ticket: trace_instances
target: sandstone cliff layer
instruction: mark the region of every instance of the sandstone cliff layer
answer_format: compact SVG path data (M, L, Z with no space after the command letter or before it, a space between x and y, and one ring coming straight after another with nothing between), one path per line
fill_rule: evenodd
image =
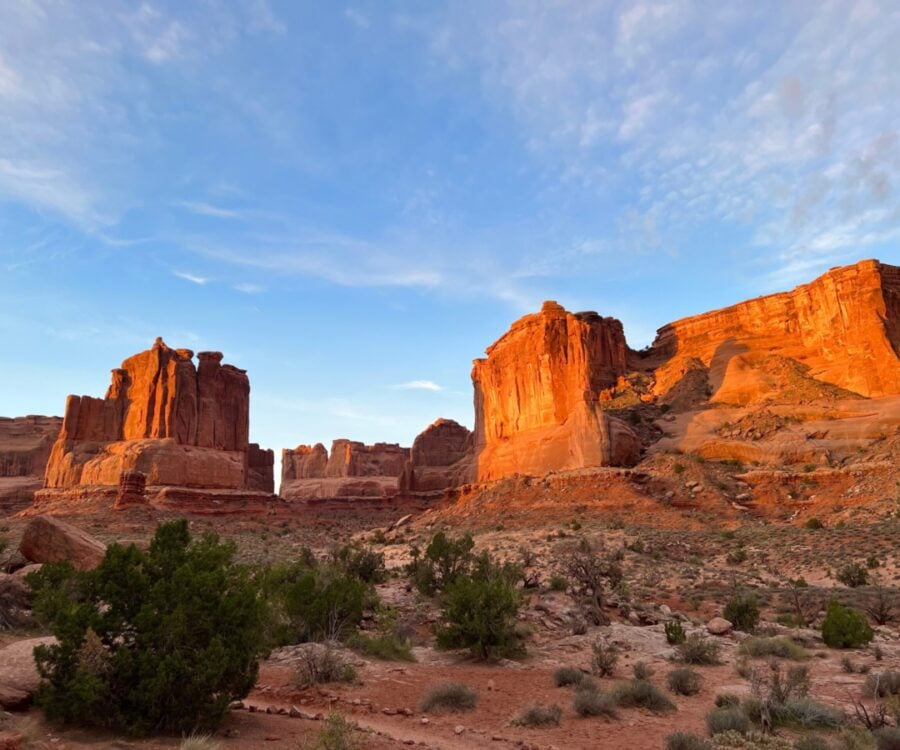
M282 454L282 478L280 494L283 498L293 501L306 501L339 498L392 498L398 493L398 480L409 458L409 450L396 444L378 443L371 445L345 439L335 439L330 454L321 443L311 446L301 445L294 449L283 449Z
M32 500L34 492L42 486L44 473L52 447L62 425L62 418L32 415L26 417L10 418L0 417L0 509L11 510Z
M141 472L148 486L171 486L207 489L272 491L274 454L248 442L249 422L249 380L245 371L223 363L221 352L200 352L196 366L190 349L172 349L158 338L152 348L128 358L112 372L112 381L105 397L68 396L65 415L47 464L42 499L52 499L52 491L98 486L118 486L122 472Z
M452 420L438 419L415 438L410 453L410 457L400 478L400 490L405 493L426 494L438 493L474 481L474 434L465 427Z
M594 466L629 466L639 461L641 445L637 437L627 424L603 411L600 404L601 392L614 386L628 368L628 350L620 321L591 313L570 313L554 302L545 302L540 312L518 320L503 337L486 350L487 358L475 360L472 373L475 405L475 431L474 440L477 481L489 481L513 474L536 474Z
M794 370L810 379L866 397L878 397L900 393L900 268L871 260L831 270L818 278L791 291L752 299L733 306L680 320L662 327L644 363L655 364L656 394L666 395L692 367L692 360L707 367L712 401L743 404L769 397L791 397L784 379L775 377L772 369L796 362Z

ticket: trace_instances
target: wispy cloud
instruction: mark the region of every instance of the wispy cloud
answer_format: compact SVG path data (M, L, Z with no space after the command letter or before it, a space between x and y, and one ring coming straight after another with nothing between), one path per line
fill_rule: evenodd
M666 239L640 243L655 252L690 252L698 230L711 222L752 233L754 240L743 261L778 268L787 279L790 269L821 269L835 253L822 254L818 242L839 243L842 253L891 233L891 219L869 209L900 206L900 157L897 150L900 116L900 67L883 63L895 57L896 38L900 31L900 7L890 2L760 3L711 7L699 0L546 3L528 0L490 6L475 2L455 4L428 32L434 54L452 68L478 70L487 102L512 114L529 149L558 174L559 190L573 184L596 193L598 204L614 199L621 205L619 225L654 225L652 236ZM608 232L605 239L627 246L634 242L635 234Z
M414 380L392 386L393 388L401 390L422 390L436 392L445 391L444 387L430 380Z
M217 218L234 219L242 218L243 215L241 211L226 208L202 201L180 201L179 205L191 212L198 215L213 217Z
M370 26L370 21L365 15L355 8L349 7L344 10L344 16L353 24L359 28L364 29L368 29Z
M265 291L265 287L261 285L247 282L244 282L235 284L233 288L237 291L247 294L258 294Z
M209 278L188 272L176 270L172 272L174 276L200 286L206 285L210 280Z

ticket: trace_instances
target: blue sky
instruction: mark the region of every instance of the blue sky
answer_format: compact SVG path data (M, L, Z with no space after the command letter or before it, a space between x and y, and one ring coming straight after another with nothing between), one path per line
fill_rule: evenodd
M809 280L828 267L870 257L900 263L900 5L894 2L537 1L365 2L3 0L0 11L0 414L62 413L66 393L103 394L110 369L161 334L171 346L219 350L251 374L251 437L274 449L340 437L408 443L438 415L472 424L470 363L520 315L553 298L573 310L593 309L622 319L631 345L641 347L667 321Z

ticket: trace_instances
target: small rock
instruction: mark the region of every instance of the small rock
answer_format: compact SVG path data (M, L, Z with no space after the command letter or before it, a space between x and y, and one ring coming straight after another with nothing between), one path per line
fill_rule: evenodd
M489 679L487 682L486 686L486 690L489 692L495 691L496 687L493 679Z
M720 617L715 617L708 622L706 627L708 632L713 635L717 635L721 636L726 635L731 632L733 625L730 621Z
M454 728L454 732L456 735L460 735L464 733L466 730L464 726L462 725L456 725Z

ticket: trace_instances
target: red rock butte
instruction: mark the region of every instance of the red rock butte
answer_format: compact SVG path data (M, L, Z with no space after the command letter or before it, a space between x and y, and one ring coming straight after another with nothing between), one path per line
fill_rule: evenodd
M620 321L593 313L571 313L549 300L538 313L526 316L515 322L507 333L486 350L487 358L475 360L471 376L474 386L476 479L483 482L514 474L535 474L594 466L629 466L640 460L640 440L626 423L606 413L601 407L601 392L614 386L619 376L628 371L628 350Z
M733 403L746 403L779 387L768 372L772 357L799 363L807 377L869 398L900 393L900 268L869 259L850 266L834 268L815 280L787 292L756 298L733 306L676 321L659 329L648 360L660 363L655 372L656 392L662 396L670 390L696 360L708 369L714 401Z
M63 422L46 467L44 487L36 499L49 500L66 491L70 497L85 493L83 488L118 487L122 472L143 472L148 487L171 487L188 489L273 492L274 453L249 442L249 380L245 371L223 363L220 352L200 352L195 367L191 350L170 348L158 338L152 348L128 358L114 371L106 397L68 396Z
M793 291L756 298L723 309L683 319L660 328L652 347L638 352L628 347L621 322L592 312L570 313L554 301L545 302L539 312L521 317L473 365L474 433L453 421L438 420L417 437L404 463L401 447L335 441L330 456L322 444L284 451L282 494L288 498L431 496L474 482L488 482L517 474L538 476L553 472L599 467L629 467L637 464L662 433L632 411L639 406L657 404L679 414L714 404L731 407L771 403L806 403L818 399L876 398L900 393L900 268L871 260L832 270Z

